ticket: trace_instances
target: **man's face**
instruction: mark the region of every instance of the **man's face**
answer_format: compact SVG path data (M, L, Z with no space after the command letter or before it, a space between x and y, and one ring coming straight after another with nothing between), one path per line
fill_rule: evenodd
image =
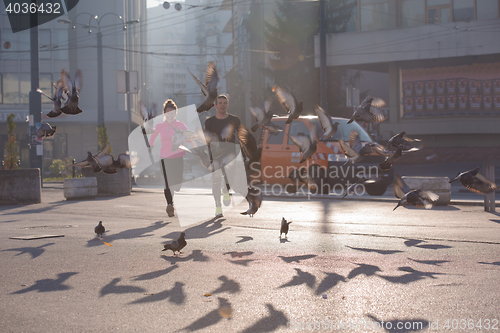
M223 98L219 98L217 99L216 100L215 105L214 105L218 113L226 113L228 108L228 100Z

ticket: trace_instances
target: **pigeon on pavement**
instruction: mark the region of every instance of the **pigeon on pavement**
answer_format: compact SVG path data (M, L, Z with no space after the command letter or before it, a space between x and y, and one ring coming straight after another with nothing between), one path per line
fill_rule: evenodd
M99 236L101 239L103 236L104 231L105 233L105 228L102 224L102 221L99 221L99 223L95 228L94 230L98 237Z
M182 232L179 238L175 241L173 241L169 244L164 245L164 249L161 251L172 250L173 254L176 255L175 252L177 252L180 254L181 254L180 250L184 248L187 244L186 240L185 239L185 234L186 233Z
M393 190L396 198L400 199L397 205L393 210L397 209L400 206L405 206L409 204L416 207L430 209L434 206L435 202L439 199L439 195L436 194L430 191L426 191L418 189L405 192L407 186L398 174L396 177Z
M357 121L374 122L378 123L387 120L383 112L376 108L382 107L386 105L385 101L379 98L375 98L370 96L368 96L357 108L350 119L347 123L348 124L352 123L355 119Z
M498 189L498 186L493 182L480 173L480 167L476 167L478 168L460 173L454 179L449 181L449 183L459 180L462 185L471 191L477 193L481 194L485 194L490 193Z
M211 60L207 66L205 84L202 83L194 74L190 72L190 73L196 82L200 87L202 92L206 98L202 104L197 108L197 112L200 113L205 111L209 111L213 107L218 95L217 90L217 86L219 79L216 69L215 65Z
M82 112L78 105L79 101L79 97L78 94L81 90L83 85L83 79L82 72L79 68L76 72L74 81L72 81L68 73L65 69L62 69L61 74L61 80L64 88L69 96L65 106L61 108L61 112L68 114L74 115L78 114Z
M287 222L283 216L282 218L280 232L280 237L279 235L280 240L282 238L282 234L285 234L285 238L287 238L287 234L289 230L289 224L293 223L291 221Z
M287 86L287 89L281 88L276 83L273 87L273 91L274 91L280 103L289 115L288 119L286 120L286 124L290 124L293 120L298 118L303 110L303 102L298 102L296 98L293 94L291 90Z
M256 188L249 187L248 192L246 198L249 204L249 209L246 211L239 214L245 215L249 215L251 218L257 212L260 207L262 203L263 197L262 191L260 189Z

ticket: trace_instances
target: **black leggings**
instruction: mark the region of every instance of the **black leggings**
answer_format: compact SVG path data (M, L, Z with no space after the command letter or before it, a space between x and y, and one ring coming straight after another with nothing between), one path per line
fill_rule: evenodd
M173 194L172 190L177 192L181 189L181 185L183 180L183 157L173 158L174 159L165 158L161 160L162 169L165 182L165 188L164 193L167 203L168 204L173 205ZM168 170L168 176L166 171L166 170Z

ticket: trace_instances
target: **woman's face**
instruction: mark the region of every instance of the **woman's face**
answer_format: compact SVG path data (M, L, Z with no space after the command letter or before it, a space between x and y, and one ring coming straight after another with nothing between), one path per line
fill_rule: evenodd
M168 123L172 122L175 118L177 113L177 110L174 108L166 108L164 113L164 117L165 119Z

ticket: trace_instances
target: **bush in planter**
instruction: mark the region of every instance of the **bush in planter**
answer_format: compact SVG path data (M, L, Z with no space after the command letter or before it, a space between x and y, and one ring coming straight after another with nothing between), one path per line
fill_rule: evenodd
M107 144L109 143L108 135L107 134L107 130L104 124L104 123L100 124L99 124L97 128L98 136L98 141L99 151L102 151L106 145ZM112 151L112 147L109 152L110 155Z
M16 126L13 120L15 116L14 114L9 114L7 118L7 127L8 141L5 147L4 168L7 170L18 169L18 150L17 145L16 136L14 132Z

